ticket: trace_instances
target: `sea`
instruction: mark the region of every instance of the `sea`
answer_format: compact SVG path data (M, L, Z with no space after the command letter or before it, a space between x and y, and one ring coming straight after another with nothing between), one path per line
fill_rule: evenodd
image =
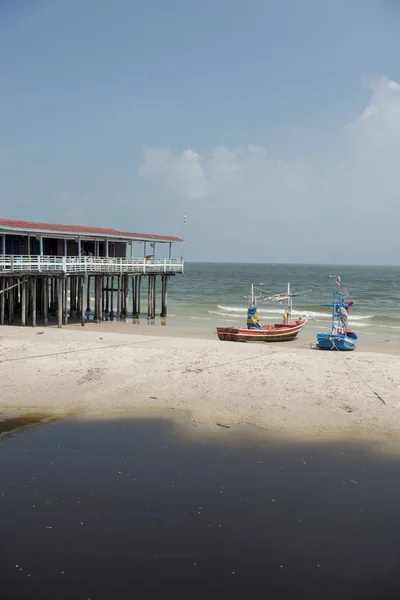
M168 324L189 325L213 329L218 325L245 325L250 287L253 283L256 294L275 294L285 292L289 282L292 292L298 294L293 300L294 317L306 316L310 319L307 328L323 331L329 329L331 318L331 309L320 305L332 303L332 293L339 290L344 294L346 300L355 302L349 310L349 325L362 336L395 337L400 336L400 266L349 266L270 264L194 263L187 262L184 275L171 277L168 293ZM284 310L284 303L267 302L258 305L258 313L263 324L268 324L281 320ZM335 284L339 275L341 283L340 288ZM146 307L142 301L142 311Z
M0 419L0 449L0 587L2 600L154 600L165 597L180 600L220 599L373 600L398 600L400 596L400 511L400 444L398 440L333 436L311 439L274 434L245 426L226 427L199 425L183 417L116 415L106 415L98 419L76 416L34 425L35 417Z

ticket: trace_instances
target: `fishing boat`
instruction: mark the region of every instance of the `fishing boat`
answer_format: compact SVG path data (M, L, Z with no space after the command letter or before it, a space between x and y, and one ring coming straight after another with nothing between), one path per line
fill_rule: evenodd
M316 347L323 350L351 351L355 349L358 337L356 333L348 328L348 311L349 307L353 306L353 302L345 302L344 297L339 291L333 292L332 304L321 304L321 306L331 307L332 311L332 322L331 331L327 333L318 333Z
M303 318L296 320L292 320L292 298L297 295L291 292L289 283L286 293L267 296L263 295L256 297L254 293L254 286L252 283L249 301L247 320L247 327L217 327L217 334L219 339L223 341L252 342L278 342L294 340L307 323L307 318ZM285 308L282 322L261 326L257 312L257 303L272 302L281 302L285 301Z

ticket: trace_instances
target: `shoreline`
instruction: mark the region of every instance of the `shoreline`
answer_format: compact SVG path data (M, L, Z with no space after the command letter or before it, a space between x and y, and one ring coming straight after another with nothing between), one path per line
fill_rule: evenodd
M322 352L310 349L311 336L303 333L293 342L270 344L245 344L222 342L216 339L214 332L192 327L157 326L107 322L102 324L70 325L65 328L26 328L5 326L0 329L0 373L2 384L0 411L4 413L45 412L56 415L66 413L100 414L178 412L189 416L195 422L227 425L247 424L278 433L301 434L367 434L400 436L400 342L395 339L383 343L360 340L357 350L351 353ZM380 395L385 405L373 392Z

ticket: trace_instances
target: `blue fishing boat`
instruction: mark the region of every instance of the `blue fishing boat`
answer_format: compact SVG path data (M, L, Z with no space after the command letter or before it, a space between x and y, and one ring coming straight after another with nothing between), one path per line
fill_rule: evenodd
M321 304L321 306L328 306L332 308L332 324L331 331L327 333L318 333L316 347L320 349L327 350L350 351L355 349L358 337L356 333L348 329L348 310L350 306L353 306L353 302L346 302L343 295L337 291L333 293L332 304Z

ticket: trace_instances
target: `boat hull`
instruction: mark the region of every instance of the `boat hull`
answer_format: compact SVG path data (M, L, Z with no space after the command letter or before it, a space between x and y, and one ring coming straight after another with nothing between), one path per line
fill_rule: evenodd
M357 336L353 332L349 332L353 335L351 337L346 334L339 334L323 333L317 334L317 342L316 346L318 349L325 350L350 351L354 350L356 347L356 342Z
M261 329L254 329L230 327L217 327L217 334L219 339L223 341L248 342L275 342L290 341L294 340L307 323L307 318L290 324L280 323L265 326Z

